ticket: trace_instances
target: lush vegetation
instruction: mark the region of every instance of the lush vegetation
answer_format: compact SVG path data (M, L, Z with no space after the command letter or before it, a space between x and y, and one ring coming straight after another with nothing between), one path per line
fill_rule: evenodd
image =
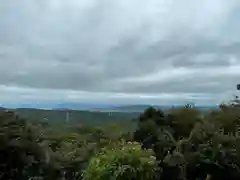
M158 176L158 172L157 174L159 168L156 159L153 155L153 152L150 150L142 150L140 143L133 143L130 142L126 143L119 143L114 145L114 147L105 150L95 157L91 159L91 160L86 170L83 174L83 180L90 180L94 179L99 180L113 179L122 180L132 179L147 180L155 180Z
M110 124L114 122L119 124L120 123L129 123L129 120L133 119L138 117L140 113L138 112L123 112L119 111L115 112L108 113L110 112L96 111L89 111L83 110L79 111L75 110L61 110L52 109L54 110L35 109L25 108L22 108L18 109L13 109L14 112L25 119L39 121L47 121L50 123L62 123L66 122L67 114L68 113L69 124L70 123L77 123L81 122L81 124L88 125L100 126L104 124Z
M28 180L32 179L43 180L125 180L194 180L200 179L217 180L240 180L240 133L238 136L240 121L240 105L235 103L231 103L220 106L218 111L212 110L203 115L197 108L189 105L179 108L174 108L167 112L162 111L154 108L147 108L138 118L133 121L129 120L128 124L119 124L113 120L113 124L104 123L100 126L92 126L80 124L81 121L69 124L61 123L56 124L43 121L26 120L13 113L1 109L0 116L0 179L11 179ZM137 126L131 126L133 122Z

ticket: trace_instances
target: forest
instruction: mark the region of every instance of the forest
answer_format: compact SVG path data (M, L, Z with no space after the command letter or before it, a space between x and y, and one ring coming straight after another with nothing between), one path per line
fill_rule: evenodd
M235 102L225 104L221 104L218 110L213 109L203 114L200 110L191 105L171 109L167 112L151 107L148 108L136 118L124 122L126 123L112 122L104 123L100 126L82 124L81 121L68 124L64 123L50 123L45 121L31 120L25 118L12 111L4 109L0 109L0 179L27 180L240 180L240 104Z

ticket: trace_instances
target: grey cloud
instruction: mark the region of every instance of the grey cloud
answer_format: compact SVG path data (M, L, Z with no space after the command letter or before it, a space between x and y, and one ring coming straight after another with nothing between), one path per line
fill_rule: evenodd
M173 93L177 91L179 93L204 93L213 94L211 95L227 92L235 92L234 89L239 80L239 75L235 75L237 76L228 76L226 77L222 76L209 78L209 77L205 78L197 77L192 77L176 78L176 79L161 83L162 82L156 82L149 85L140 84L139 86L133 87L135 86L126 87L127 91L132 93L136 92L141 93L160 93L164 92Z
M29 88L39 92L44 90L44 95L50 98L50 90L59 91L85 91L89 93L124 93L130 95L118 101L129 102L132 96L135 102L143 102L141 98L134 97L139 93L150 95L156 93L165 94L198 94L205 93L213 96L225 94L229 94L230 89L234 89L236 84L240 77L239 73L219 73L216 68L228 68L234 66L238 68L240 64L240 37L237 30L239 30L237 9L240 5L239 1L233 0L228 1L220 0L193 2L188 0L180 1L175 0L170 3L164 0L136 1L125 1L115 0L102 2L94 0L83 1L69 0L32 1L24 0L16 2L4 0L0 10L0 39L0 85L11 87L15 86L24 89ZM177 72L171 79L172 69L177 69L182 68L183 74ZM212 68L216 75L204 74L204 67L210 72ZM63 92L65 100L69 98ZM100 101L96 94L95 101ZM162 72L160 76L156 75Z
M145 94L137 93L133 94L117 93L94 93L83 91L64 90L42 89L36 89L23 87L11 86L12 87L4 86L0 86L0 92L3 96L1 98L1 103L5 104L24 103L58 103L71 102L75 103L79 102L84 103L95 103L97 102L114 104L116 103L130 104L134 103L145 104L147 103L152 104L158 104L162 103L172 105L172 103L181 105L182 101L189 102L193 101L199 103L203 103L210 100L215 100L216 96L208 96L208 94L196 94L192 93L190 94L186 93L182 94L170 94L172 93L166 94L167 93L159 94ZM217 103L219 102L215 101Z
M206 67L213 66L211 67L221 66L219 67L223 66L227 67L232 65L236 62L232 62L232 58L239 58L240 56L235 57L237 56L232 57L232 54L224 54L218 53L220 54L211 53L209 54L203 54L189 55L183 54L185 55L180 55L174 58L173 59L172 63L174 67L188 67L192 68L201 67Z

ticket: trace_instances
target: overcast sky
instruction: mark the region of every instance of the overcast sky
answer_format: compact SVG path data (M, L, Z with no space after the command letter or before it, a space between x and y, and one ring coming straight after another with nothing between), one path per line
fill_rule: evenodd
M40 102L58 102L123 103L152 103L157 104L194 102L198 104L215 104L233 97L236 92L236 84L240 82L240 0L235 0L0 0L0 103Z

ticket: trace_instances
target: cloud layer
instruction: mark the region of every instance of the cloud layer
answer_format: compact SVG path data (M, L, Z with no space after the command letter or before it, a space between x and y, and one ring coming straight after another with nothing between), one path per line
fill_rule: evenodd
M214 104L232 97L235 92L236 83L240 83L240 26L238 22L240 17L240 4L238 0L206 0L198 1L184 0L180 1L176 0L108 0L104 1L90 0L22 0L18 1L4 0L0 4L0 93L0 102L74 102L137 103L179 103L189 101L193 101L197 103Z

